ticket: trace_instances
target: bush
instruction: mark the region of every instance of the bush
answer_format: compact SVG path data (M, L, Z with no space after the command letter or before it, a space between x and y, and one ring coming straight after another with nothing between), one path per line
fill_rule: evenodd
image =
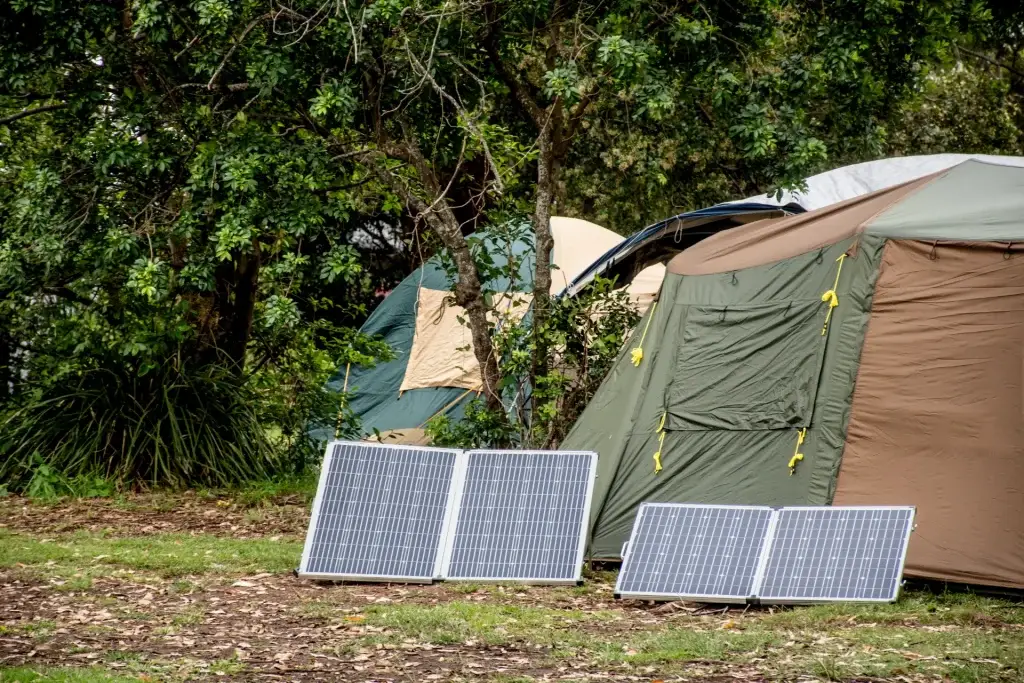
M275 447L260 418L258 397L248 385L219 366L188 368L171 361L141 376L109 369L87 369L68 383L40 388L3 416L0 426L0 481L8 482L13 490L37 489L36 494L62 493L60 482L95 479L174 486L189 485L223 486L277 475L289 468L283 450Z

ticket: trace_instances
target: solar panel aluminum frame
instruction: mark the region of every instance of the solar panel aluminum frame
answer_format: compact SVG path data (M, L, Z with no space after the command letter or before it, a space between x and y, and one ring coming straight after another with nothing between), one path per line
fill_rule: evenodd
M762 556L758 573L755 577L754 590L755 600L758 604L773 605L778 604L801 605L829 604L838 602L861 603L891 603L897 600L904 582L903 577L910 537L915 528L916 506L787 506L775 510L766 537L766 544L762 550ZM815 598L783 596L774 596L766 598L760 596L778 524L778 519L784 511L797 510L831 510L834 509L888 511L909 510L910 514L901 546L900 562L892 592L889 596L878 598Z
M430 584L442 578L441 573L443 554L440 550L443 546L439 544L435 557L432 577L391 575L345 574L310 572L306 571L315 537L321 506L333 456L334 447L340 445L348 445L365 447L369 445L382 446L397 450L455 452L455 458L440 535L443 544L454 518L458 499L452 495L452 490L461 483L460 474L465 475L465 452L456 449L424 447L394 444L370 444L363 442L334 440L327 443L317 488L311 511L310 520L297 574L301 578L316 580Z
M478 449L463 453L464 457L451 496L451 504L455 509L446 530L440 564L442 577L445 581L490 584L546 585L579 585L582 581L582 569L587 541L598 457L597 452L587 451L565 451L589 455L590 459L579 538L575 555L575 573L571 579L520 579L504 577L450 577L450 570L459 516L462 510L461 504L469 463L469 457L476 452L494 452L494 449Z
M769 538L773 532L777 517L777 511L769 506L741 505L710 505L679 503L641 503L629 539L639 530L644 510L655 507L743 510L755 510L766 511L770 513L767 529L758 552L758 569L751 581L752 587L756 587L764 570L763 565L767 562ZM617 598L660 601L683 600L701 601L725 604L746 604L750 602L752 595L737 596L733 595L705 594L671 594L622 591L621 586L629 558L630 542L626 542L623 549L623 561L616 582L614 594Z

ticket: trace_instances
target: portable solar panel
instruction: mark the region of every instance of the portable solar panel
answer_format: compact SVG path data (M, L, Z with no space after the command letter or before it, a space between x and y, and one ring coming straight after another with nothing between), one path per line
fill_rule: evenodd
M913 528L914 507L794 507L780 509L756 592L761 601L768 603L798 603L842 601L890 602L898 595L910 534Z
M429 582L440 575L440 552L451 515L451 494L455 480L460 451L331 441L327 447L298 574L308 578Z
M743 602L751 596L755 578L774 511L767 507L645 503L640 506L618 578L615 590L616 596L643 599L688 599L721 602Z
M596 453L587 452L479 450L467 453L464 478L457 493L457 516L452 525L443 566L445 578L455 580L490 581L512 581L542 584L575 583L580 579L586 532L596 468Z

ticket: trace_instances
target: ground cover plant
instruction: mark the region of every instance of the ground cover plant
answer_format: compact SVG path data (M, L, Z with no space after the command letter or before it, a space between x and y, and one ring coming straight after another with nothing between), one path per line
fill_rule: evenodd
M238 492L151 493L110 498L34 500L10 495L0 500L0 681L182 681L187 680L490 681L499 682L624 680L629 681L937 681L967 683L1019 681L1024 673L1024 606L1012 600L953 591L911 590L893 605L833 605L799 608L723 608L675 603L663 605L613 600L613 573L588 570L584 586L568 588L442 584L433 586L323 585L299 580L290 573L297 564L308 515L309 487L291 485Z

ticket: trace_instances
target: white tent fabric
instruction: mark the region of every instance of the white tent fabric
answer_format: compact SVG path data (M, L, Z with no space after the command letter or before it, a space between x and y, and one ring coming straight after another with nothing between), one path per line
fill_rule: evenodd
M781 205L796 203L809 211L834 204L855 197L913 180L954 166L969 159L995 164L1024 167L1024 157L964 154L936 154L882 159L838 168L806 179L807 191L787 191L780 197L760 195L728 203L757 202Z

